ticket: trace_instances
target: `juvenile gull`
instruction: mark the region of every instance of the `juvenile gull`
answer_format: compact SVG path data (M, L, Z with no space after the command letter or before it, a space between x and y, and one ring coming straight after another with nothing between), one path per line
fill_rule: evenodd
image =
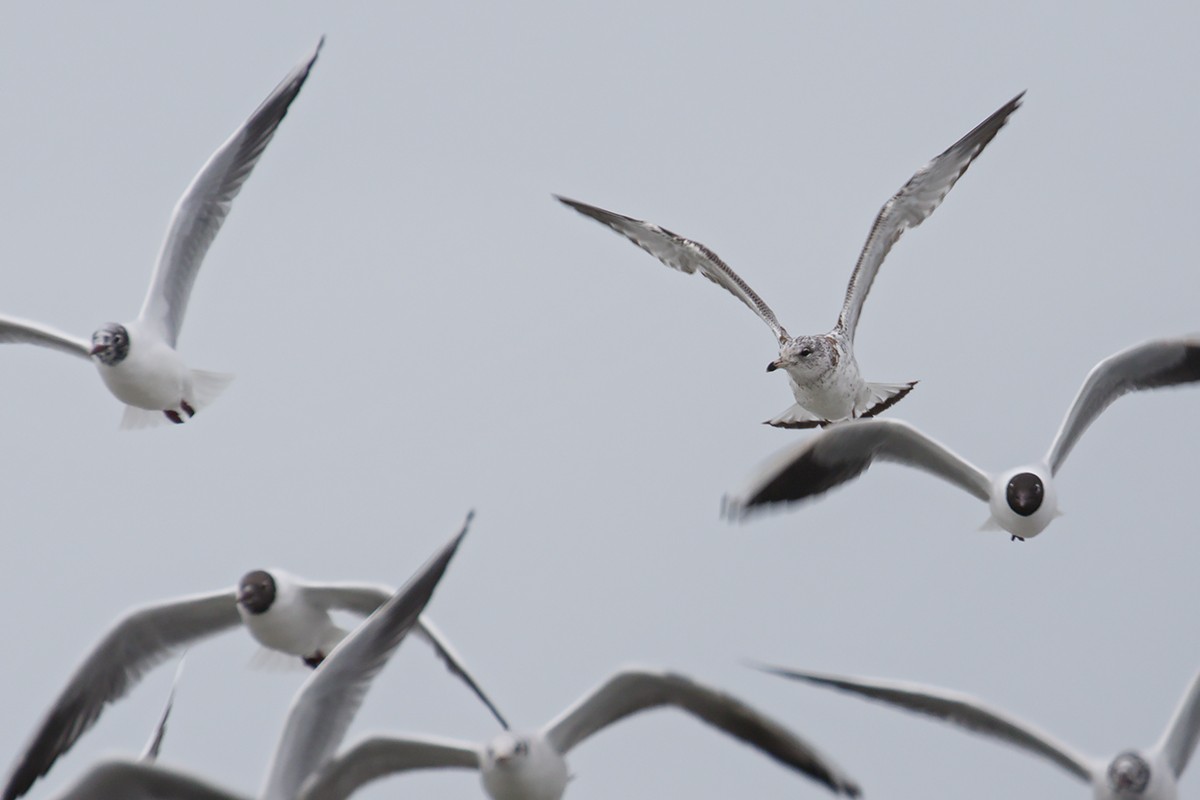
M853 351L854 336L863 304L885 256L906 229L919 225L934 211L960 177L1020 105L1023 91L919 171L880 209L852 273L840 315L833 329L826 334L790 336L769 306L708 247L659 226L559 196L561 202L620 233L666 265L686 273L697 272L732 293L760 317L779 341L779 357L766 366L768 372L782 369L787 373L796 403L765 424L788 428L810 428L845 419L874 416L902 399L917 382L896 384L868 383L862 379Z
M139 317L123 324L107 322L93 333L90 342L36 322L0 314L0 343L23 343L43 346L93 361L109 391L127 406L120 427L139 428L167 420L181 424L214 400L232 379L231 375L188 368L175 348L191 290L204 256L228 214L233 202L306 80L321 47L321 41L311 55L291 71L254 112L209 159L180 198L173 212Z
M725 498L724 511L728 517L741 518L753 509L815 497L862 474L876 459L896 462L932 473L989 504L990 514L986 527L998 526L1020 540L1038 535L1059 514L1054 478L1082 434L1107 406L1128 392L1175 386L1200 381L1200 338L1177 338L1151 341L1128 348L1100 362L1090 371L1043 460L989 475L906 422L891 420L863 420L834 426L810 439L778 452L751 476L744 488Z
M734 697L675 673L627 668L613 675L540 730L523 734L506 731L482 745L440 738L379 736L367 738L332 760L313 777L302 795L302 800L342 800L370 781L404 771L427 768L460 768L480 770L484 790L494 800L557 800L564 794L569 777L565 754L596 732L636 712L671 705L761 751L775 760L825 785L837 795L859 796L858 785L815 748Z
M126 695L149 670L179 650L209 636L242 624L263 647L300 657L309 667L316 667L348 634L329 617L334 609L369 616L393 594L391 588L367 584L304 582L279 570L256 570L243 577L237 589L167 600L126 613L92 649L71 678L16 761L1 800L19 798L96 722L106 705ZM440 659L480 698L502 725L508 724L467 671L461 659L430 620L421 617L415 624L415 633L432 645Z
M333 754L354 718L372 682L419 617L465 533L465 528L412 577L408 583L336 646L325 661L305 681L291 703L262 788L255 797L259 800L296 800L304 781ZM245 800L245 795L234 793L199 777L151 764L110 759L97 764L58 798L62 800L92 800L114 798L133 800Z
M914 683L847 677L762 666L763 670L782 676L857 694L908 710L938 718L977 734L992 737L1052 761L1092 787L1095 800L1175 800L1178 795L1177 784L1195 748L1200 731L1200 673L1195 677L1158 742L1149 749L1131 749L1120 752L1108 762L1084 755L1033 726L985 704L969 695Z

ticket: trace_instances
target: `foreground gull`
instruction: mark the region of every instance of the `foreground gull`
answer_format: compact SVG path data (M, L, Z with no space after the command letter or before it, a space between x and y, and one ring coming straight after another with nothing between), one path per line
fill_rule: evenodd
M399 590L353 631L327 657L302 686L291 703L258 800L296 800L304 781L334 753L356 714L372 682L399 645L424 608L467 530L462 530ZM62 800L96 800L100 798L119 798L123 800L245 800L246 795L236 794L200 778L144 762L109 760L96 765L58 798Z
M968 695L918 684L838 676L762 666L768 672L850 692L916 712L939 718L978 734L990 736L1048 759L1092 786L1096 800L1174 800L1178 796L1177 783L1188 763L1200 735L1200 673L1194 678L1159 741L1148 750L1124 750L1106 763L1079 753L1033 726L990 707Z
M485 792L495 800L559 800L570 778L564 755L591 735L631 714L655 707L672 706L685 711L830 788L837 795L859 796L859 785L813 747L732 696L673 673L630 668L615 674L539 731L523 734L505 731L484 745L434 738L375 736L362 741L334 759L314 777L302 794L303 800L343 800L367 782L398 772L426 768L463 768L480 770Z
M389 588L363 584L304 583L277 570L270 573L259 570L247 574L236 589L166 601L135 610L123 616L90 652L48 712L15 765L2 796L3 800L19 797L98 719L105 706L128 693L146 672L178 650L211 635L242 624L259 643L267 648L301 657L315 668L348 633L330 619L330 610L344 610L368 616L393 594ZM503 725L507 723L464 668L460 658L428 619L419 618L414 632L428 641L454 674L463 679Z
M1114 400L1129 392L1180 385L1200 381L1200 338L1178 338L1150 341L1119 352L1096 365L1086 379L1045 457L1040 462L1016 467L995 475L986 473L907 423L889 420L865 420L835 426L810 439L781 451L760 467L743 489L725 498L725 515L739 519L753 508L813 498L858 476L876 459L897 462L932 473L990 504L991 515L986 526L998 525L1018 540L1036 536L1059 514L1053 478L1085 430Z
M191 289L204 256L228 214L233 201L301 89L319 53L320 42L315 51L288 74L255 111L209 159L176 204L140 314L131 323L107 323L94 332L90 342L36 322L0 315L0 343L25 343L48 347L86 359L93 359L107 388L127 406L121 428L142 427L166 420L180 424L215 399L232 378L226 374L189 369L175 349Z
M767 371L786 370L796 403L766 423L777 427L804 428L821 426L844 419L874 416L902 399L913 387L916 381L899 384L866 383L861 376L853 351L856 327L865 299L887 253L905 230L920 224L934 211L960 177L1020 105L1023 91L920 170L882 207L875 220L850 279L841 313L834 328L826 334L791 336L778 321L770 307L708 247L659 226L562 197L558 200L621 234L668 266L686 273L697 272L734 294L765 322L779 342L779 357L767 366Z

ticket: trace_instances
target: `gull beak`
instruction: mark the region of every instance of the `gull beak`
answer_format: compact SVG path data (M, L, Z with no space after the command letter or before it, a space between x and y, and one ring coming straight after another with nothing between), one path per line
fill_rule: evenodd
M107 344L95 344L89 352L89 356L95 356L107 348Z
M783 367L782 359L777 359L769 363L766 368L766 372L772 372Z

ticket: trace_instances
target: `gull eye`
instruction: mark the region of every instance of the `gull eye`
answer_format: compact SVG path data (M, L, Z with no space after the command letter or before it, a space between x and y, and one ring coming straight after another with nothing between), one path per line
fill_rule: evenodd
M812 350L808 348L803 348L800 352L800 357L806 357L812 354Z

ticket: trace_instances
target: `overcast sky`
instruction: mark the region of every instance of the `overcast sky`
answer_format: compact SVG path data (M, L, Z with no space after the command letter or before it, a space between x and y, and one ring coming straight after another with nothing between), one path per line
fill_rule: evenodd
M709 245L752 285L796 334L832 326L854 262L878 207L919 167L1024 88L1027 100L932 217L898 243L881 271L858 327L857 358L867 380L921 382L888 416L912 422L987 470L1038 459L1088 370L1103 357L1146 338L1196 331L1200 5L1012 2L990 9L954 3L652 3L524 4L44 3L9 9L1 53L0 309L82 335L137 314L171 209L199 166L324 33L327 46L203 264L179 344L190 365L238 374L228 392L187 426L122 434L119 407L89 365L36 347L4 347L0 482L7 554L0 596L9 607L0 757L12 759L84 653L120 613L143 602L230 586L249 569L276 565L308 578L401 582L477 508L476 524L428 610L516 725L538 727L623 663L671 667L736 693L816 743L862 783L868 797L1086 797L1088 790L1053 764L908 714L750 671L741 659L939 684L977 694L1099 757L1155 742L1200 662L1194 570L1199 554L1194 506L1200 391L1184 389L1122 398L1083 438L1060 475L1061 519L1025 545L978 530L987 508L956 488L890 464L805 507L732 525L718 518L720 499L768 455L805 434L760 425L792 403L784 376L763 371L778 352L767 328L707 280L673 273L621 238L553 201L555 192L661 224ZM569 798L827 797L824 790L676 712L628 719L572 752ZM306 672L249 669L256 645L239 631L192 650L162 759L248 793L258 789L288 704ZM375 729L486 740L497 727L416 641L377 679L347 742ZM136 754L157 717L173 670L163 666L110 711L30 795L46 798L103 754ZM482 798L476 775L448 771L392 778L360 796ZM1200 793L1195 767L1182 789Z

